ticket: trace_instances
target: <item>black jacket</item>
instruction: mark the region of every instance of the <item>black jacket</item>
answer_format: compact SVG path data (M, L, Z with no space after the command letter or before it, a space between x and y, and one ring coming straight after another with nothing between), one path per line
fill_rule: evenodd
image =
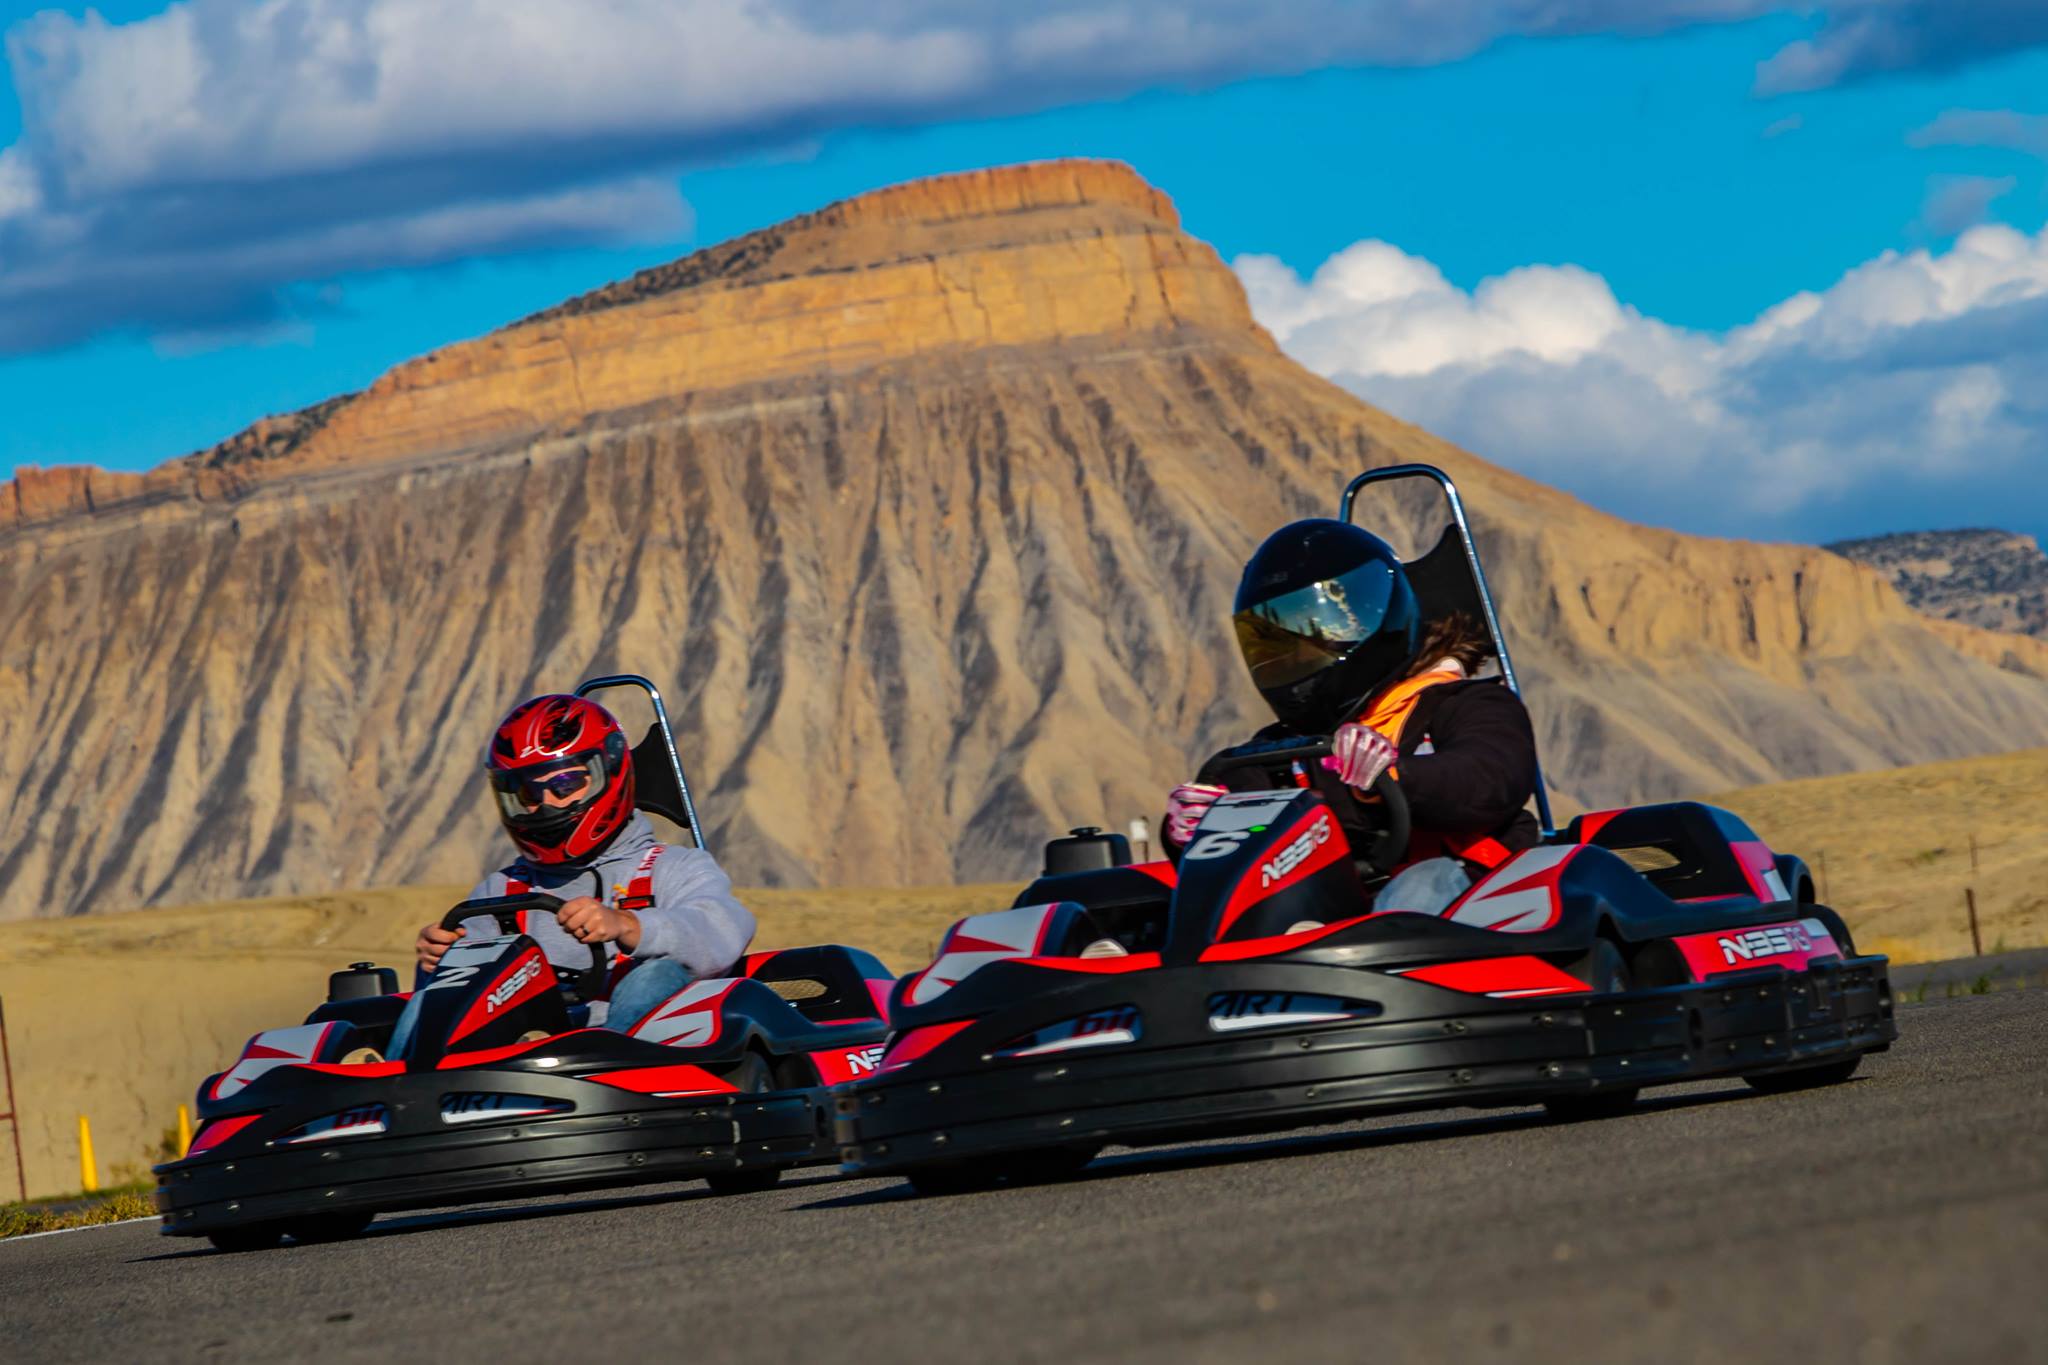
M1491 836L1513 852L1536 845L1541 835L1535 818L1525 808L1534 794L1538 771L1532 724L1523 702L1496 677L1441 684L1424 690L1402 731L1396 768L1417 834L1435 833L1463 837ZM1209 761L1285 739L1293 732L1276 723L1261 730L1246 744L1227 749Z

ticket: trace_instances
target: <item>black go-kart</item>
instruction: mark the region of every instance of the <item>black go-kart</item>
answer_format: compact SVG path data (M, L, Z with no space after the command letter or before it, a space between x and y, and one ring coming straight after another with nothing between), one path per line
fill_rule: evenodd
M1784 1091L1842 1081L1896 1036L1886 958L1858 954L1841 916L1817 903L1803 862L1773 852L1734 814L1685 802L1590 814L1555 832L1539 785L1544 841L1489 873L1439 915L1372 911L1372 894L1406 853L1410 821L1398 782L1386 776L1359 802L1321 764L1328 742L1303 738L1231 754L1201 776L1230 789L1202 819L1179 861L1130 866L1122 837L1088 829L1047 845L1046 871L1006 909L954 924L927 968L900 981L891 1003L891 1033L877 1071L833 1094L843 1168L858 1175L902 1174L927 1194L1062 1177L1082 1169L1105 1144L1146 1145L1330 1123L1370 1114L1439 1108L1542 1105L1565 1120L1620 1115L1645 1087L1737 1075L1761 1091ZM1514 676L1456 488L1433 466L1398 466L1361 475L1344 493L1343 515L1367 483L1421 477L1441 486L1452 516L1432 551L1407 566L1427 617L1460 611L1486 623L1506 686Z
M600 944L585 968L559 971L521 929L522 916L558 910L558 898L531 893L455 905L443 925L486 914L498 920L499 937L459 941L423 986L414 1036L403 1056L383 1056L406 1000L393 969L360 962L330 977L329 997L298 1025L258 1033L230 1068L198 1088L199 1126L186 1157L155 1167L165 1236L204 1236L228 1251L354 1236L380 1213L703 1177L720 1194L766 1189L789 1167L833 1159L819 1088L847 1081L878 1063L893 975L872 955L835 944L750 954L727 978L696 981L653 1010L627 1034L583 1025L609 974ZM654 703L656 721L634 753L638 804L702 837L658 691L631 675L587 681L578 694L615 686L644 687Z

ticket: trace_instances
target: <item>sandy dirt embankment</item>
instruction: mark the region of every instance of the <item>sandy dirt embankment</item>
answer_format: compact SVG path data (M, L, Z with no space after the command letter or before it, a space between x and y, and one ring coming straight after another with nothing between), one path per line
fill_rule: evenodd
M160 1154L176 1123L176 1105L189 1101L201 1078L228 1065L252 1033L297 1022L325 996L327 974L352 962L406 963L417 927L462 897L466 887L428 886L0 924L0 1002L5 1008L30 1195L76 1190L80 1183L76 1128L79 1113L90 1116L102 1182L141 1175ZM900 972L921 964L947 923L972 910L1008 906L1014 886L929 889L741 892L760 918L759 948L838 940L870 949ZM17 1197L10 1151L0 1145L0 1202Z

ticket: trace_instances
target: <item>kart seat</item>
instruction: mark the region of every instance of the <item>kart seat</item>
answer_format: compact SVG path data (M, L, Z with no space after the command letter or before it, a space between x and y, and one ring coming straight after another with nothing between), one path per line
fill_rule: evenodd
M631 751L635 782L636 807L641 811L660 816L684 831L688 831L690 827L680 788L658 724L651 724L644 737Z
M1465 550L1456 523L1446 525L1435 546L1417 559L1405 562L1404 567L1421 611L1424 627L1460 612L1483 627L1487 617L1476 582L1466 561ZM1489 638L1487 658L1497 657Z
M828 944L750 954L743 965L743 974L770 987L804 1017L816 1023L860 1021L877 1017L877 1004L868 983L846 951Z
M1617 853L1654 886L1675 901L1696 901L1734 897L1753 897L1755 893L1730 843L1756 840L1757 836L1733 815L1696 802L1673 802L1576 817L1557 838L1558 843L1588 843Z

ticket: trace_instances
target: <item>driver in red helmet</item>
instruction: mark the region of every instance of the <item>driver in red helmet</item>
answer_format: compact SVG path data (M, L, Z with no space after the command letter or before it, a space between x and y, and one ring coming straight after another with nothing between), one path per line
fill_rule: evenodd
M549 694L516 706L497 727L486 754L485 769L501 820L520 854L511 864L485 877L469 895L473 899L540 891L565 901L558 915L523 914L523 926L551 961L568 968L586 965L589 944L606 944L616 973L609 1001L593 1004L591 1022L627 1032L657 1006L695 980L725 972L741 959L754 933L754 918L734 897L729 880L708 852L694 847L661 845L646 817L637 811L631 752L622 728L604 708L586 698ZM429 923L419 933L415 953L422 973L432 973L450 946L466 933L495 934L492 918L478 915L451 931ZM402 1020L389 1050L399 1056L410 1032Z

